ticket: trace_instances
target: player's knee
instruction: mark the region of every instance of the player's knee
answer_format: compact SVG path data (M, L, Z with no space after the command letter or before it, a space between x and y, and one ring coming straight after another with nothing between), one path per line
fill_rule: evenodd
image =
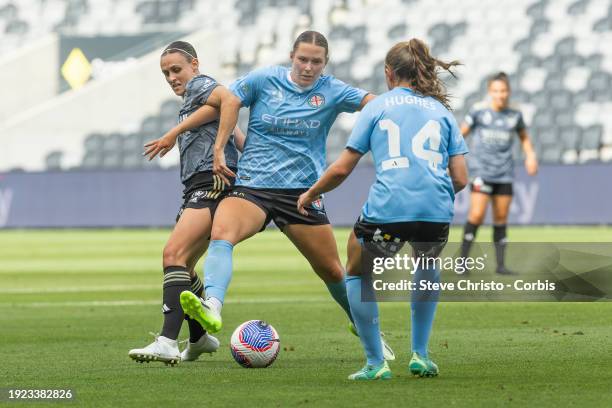
M233 244L235 244L237 233L232 229L222 223L213 224L211 231L211 240L223 240L231 242Z
M338 262L329 262L331 263L321 265L316 268L317 271L322 280L326 283L335 283L339 282L343 280L345 271L341 264Z
M346 275L349 276L361 276L361 268L357 265L349 263L348 262L346 269Z
M485 214L475 213L470 213L468 217L468 222L469 222L474 225L480 226L483 222L484 220Z
M494 216L493 218L493 222L496 226L497 225L507 224L507 215L504 215L500 216Z
M178 246L170 243L168 243L163 250L163 263L164 267L171 266L176 266L185 265L185 259L183 259L182 252Z

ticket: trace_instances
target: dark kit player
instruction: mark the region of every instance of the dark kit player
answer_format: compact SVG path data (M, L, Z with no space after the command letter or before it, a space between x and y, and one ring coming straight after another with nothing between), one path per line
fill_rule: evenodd
M461 256L467 257L479 227L484 219L489 201L492 201L493 219L493 239L496 251L497 263L496 273L501 274L514 274L505 267L504 257L506 242L506 226L513 193L512 184L514 176L513 144L518 135L525 158L525 166L528 174L532 176L537 173L538 165L537 159L525 125L521 111L509 105L510 89L508 77L501 72L491 77L488 83L489 101L477 103L469 111L461 128L463 136L472 135L473 140L468 159L468 163L471 179L471 188L470 209L464 230Z
M191 44L181 41L176 41L167 46L162 53L160 63L162 73L175 94L184 98L179 114L179 124L159 139L150 142L145 145L145 153L151 160L158 154L162 157L178 142L180 154L180 168L181 180L184 185L184 202L177 217L177 222L163 251L163 303L162 310L164 317L162 330L153 343L144 348L130 350L129 356L136 361L159 361L169 364L197 359L200 354L215 352L219 346L218 340L209 334L194 320L187 318L190 334L186 349L179 353L177 338L185 316L179 302L180 292L189 289L201 297L203 290L203 283L194 271L194 267L208 246L213 216L218 203L230 185L212 172L213 148L220 124L217 118L224 115L226 102L231 95L229 91L210 77L200 74L196 52ZM228 167L236 169L238 156L233 136L230 138L224 150ZM236 128L236 144L242 145L244 137ZM196 110L200 116L197 120L196 115L191 116ZM200 121L203 117L209 117L204 121Z

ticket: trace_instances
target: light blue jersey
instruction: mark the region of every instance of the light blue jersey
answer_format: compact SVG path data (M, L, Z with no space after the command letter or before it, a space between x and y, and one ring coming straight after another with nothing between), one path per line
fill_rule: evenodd
M356 111L367 93L360 89L354 88L331 76L322 75L313 86L307 89L300 88L290 78L290 71L287 67L275 66L253 71L239 79L230 86L231 91L241 100L243 106L250 107L249 125L243 153L239 161L236 185L255 188L288 189L308 188L314 184L326 168L326 138L333 123L339 113Z
M450 222L453 216L454 190L447 168L450 156L466 154L468 150L454 117L441 103L431 97L423 97L407 88L398 87L381 95L366 105L359 117L348 142L347 147L364 154L371 150L376 168L376 180L370 190L368 198L362 210L362 216L365 221L373 223L390 223L415 221Z

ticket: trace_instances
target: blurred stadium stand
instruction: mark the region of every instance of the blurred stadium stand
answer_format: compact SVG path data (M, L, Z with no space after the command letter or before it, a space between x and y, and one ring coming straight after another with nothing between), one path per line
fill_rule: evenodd
M0 64L15 49L35 42L50 34L88 36L128 35L150 32L214 32L218 41L201 42L197 47L203 61L208 63L211 55L217 57L211 73L226 83L256 67L287 62L292 39L302 30L310 28L326 33L330 42L330 62L326 71L349 83L376 93L384 92L383 61L386 52L395 42L412 37L425 39L439 59L459 59L464 65L458 70L459 80L447 78L459 122L473 104L485 97L487 76L501 69L510 75L514 102L523 109L539 158L546 163L581 164L595 161L612 162L612 0L504 0L495 2L442 0L434 2L422 0L230 0L226 1L172 0L0 0ZM48 146L36 163L23 164L23 169L116 168L136 169L158 166L141 159L143 141L160 136L175 123L179 104L178 99L169 99L160 73L157 78L146 85L160 90L150 91L141 107L132 107L129 124L110 107L99 113L109 126L80 126L65 143L79 143L79 149L58 144ZM343 148L355 119L355 115L343 115L334 127L328 141L329 158L334 159ZM139 58L139 70L159 70L156 64L159 48ZM84 102L89 88L91 98L97 98L94 79L81 89L72 91L72 97ZM59 110L69 108L60 99L67 96L59 94L44 103L52 105L55 97ZM4 169L0 152L0 171L18 167L13 162ZM244 130L246 115L241 114L241 125ZM105 86L113 83L114 78L105 78ZM22 126L12 121L11 129ZM521 159L517 142L516 157ZM0 121L0 140L4 125ZM60 141L63 134L53 134ZM125 81L123 76L114 81Z

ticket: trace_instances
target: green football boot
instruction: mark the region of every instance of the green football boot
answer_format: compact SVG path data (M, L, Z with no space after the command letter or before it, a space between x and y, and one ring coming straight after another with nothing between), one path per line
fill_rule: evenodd
M381 341L383 349L383 356L386 361L394 361L396 358L394 352L389 345L385 342L384 337L384 333L382 332L380 333L381 337ZM349 331L354 335L358 337L359 337L356 327L352 322L349 322Z
M348 376L348 380L379 380L377 379L386 380L392 378L392 374L387 362L383 361L384 362L377 366L366 365L360 370Z
M192 319L197 321L204 329L210 333L217 333L222 328L222 319L219 313L207 301L202 299L189 290L187 290L180 293L180 303L184 313Z
M409 370L413 375L421 377L434 377L439 374L439 370L437 365L430 359L422 356L418 352L413 352L412 358L409 363Z

